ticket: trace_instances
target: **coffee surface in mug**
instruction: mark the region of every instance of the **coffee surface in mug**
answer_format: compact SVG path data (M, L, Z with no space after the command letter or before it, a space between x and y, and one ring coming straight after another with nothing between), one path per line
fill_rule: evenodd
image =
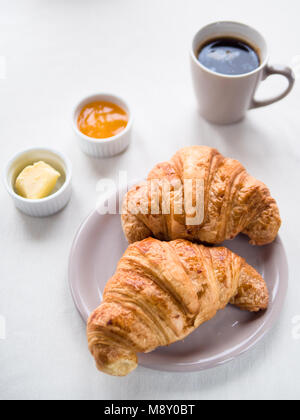
M250 73L260 66L260 59L258 54L253 47L244 41L236 38L223 38L225 37L211 40L200 47L198 54L198 59L200 63L210 70L217 73L228 75L238 75Z

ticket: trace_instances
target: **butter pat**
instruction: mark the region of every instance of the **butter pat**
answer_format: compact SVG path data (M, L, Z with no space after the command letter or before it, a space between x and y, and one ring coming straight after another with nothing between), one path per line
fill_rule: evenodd
M28 199L41 199L46 197L50 195L54 189L59 178L61 176L59 172L49 165L42 161L36 163L25 168L19 175L16 180L15 187L16 192L21 196Z

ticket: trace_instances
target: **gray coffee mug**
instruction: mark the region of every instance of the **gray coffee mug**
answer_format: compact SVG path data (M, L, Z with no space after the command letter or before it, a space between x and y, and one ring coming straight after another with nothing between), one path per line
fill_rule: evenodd
M191 55L191 64L194 87L199 106L200 111L203 117L212 123L221 124L229 124L238 122L244 118L247 110L261 107L269 105L282 99L290 93L295 83L295 77L292 68L278 65L269 66L268 61L268 51L266 42L262 35L254 29L246 25L235 22L218 22L209 25L198 31L193 40ZM232 37L241 39L255 47L259 53L261 62L260 66L252 72L239 75L225 75L211 71L200 63L197 56L200 47L208 41L220 37ZM283 93L273 98L263 101L256 101L255 94L261 81L274 74L281 75L288 79L288 86Z

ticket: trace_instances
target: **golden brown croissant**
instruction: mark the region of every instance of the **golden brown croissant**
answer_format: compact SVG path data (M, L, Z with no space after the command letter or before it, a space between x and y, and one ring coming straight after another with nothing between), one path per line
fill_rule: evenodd
M181 240L162 242L151 237L130 246L120 261L116 273L107 284L101 305L89 318L87 329L89 348L96 361L98 369L110 375L125 376L138 366L137 352L150 352L160 346L165 346L183 339L202 324L215 316L218 310L223 309L229 302L244 310L257 311L267 308L269 296L266 285L262 277L240 257L223 247L211 248Z
M219 244L228 239L232 239L240 233L248 235L253 245L264 245L273 241L276 237L281 224L279 212L276 202L271 196L269 190L265 185L248 174L245 169L238 161L224 157L215 149L204 146L194 146L185 148L176 153L170 161L159 164L150 172L147 182L143 182L130 190L124 201L122 213L122 221L124 233L130 243L144 239L150 236L163 240L183 239L207 243ZM200 180L203 184L203 198L201 202L203 217L198 224L188 225L187 215L183 208L182 214L178 214L175 205L176 200L180 194L184 196L186 192L184 185L184 180L193 180L193 201L195 197L195 181ZM151 204L153 197L153 191L150 185L153 180L158 180L159 208L156 214L151 213ZM162 184L167 181L171 187L169 214L164 209L162 203ZM180 185L181 190L173 186ZM144 212L139 209L146 208Z

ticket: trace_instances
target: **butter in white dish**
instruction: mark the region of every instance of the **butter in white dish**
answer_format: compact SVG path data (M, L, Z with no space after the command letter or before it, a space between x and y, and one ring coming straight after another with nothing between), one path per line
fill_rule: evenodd
M54 190L58 180L62 175L50 165L42 161L41 161L28 166L19 174L16 180L15 185L15 189L17 193L24 198L35 200L44 198L49 196Z

